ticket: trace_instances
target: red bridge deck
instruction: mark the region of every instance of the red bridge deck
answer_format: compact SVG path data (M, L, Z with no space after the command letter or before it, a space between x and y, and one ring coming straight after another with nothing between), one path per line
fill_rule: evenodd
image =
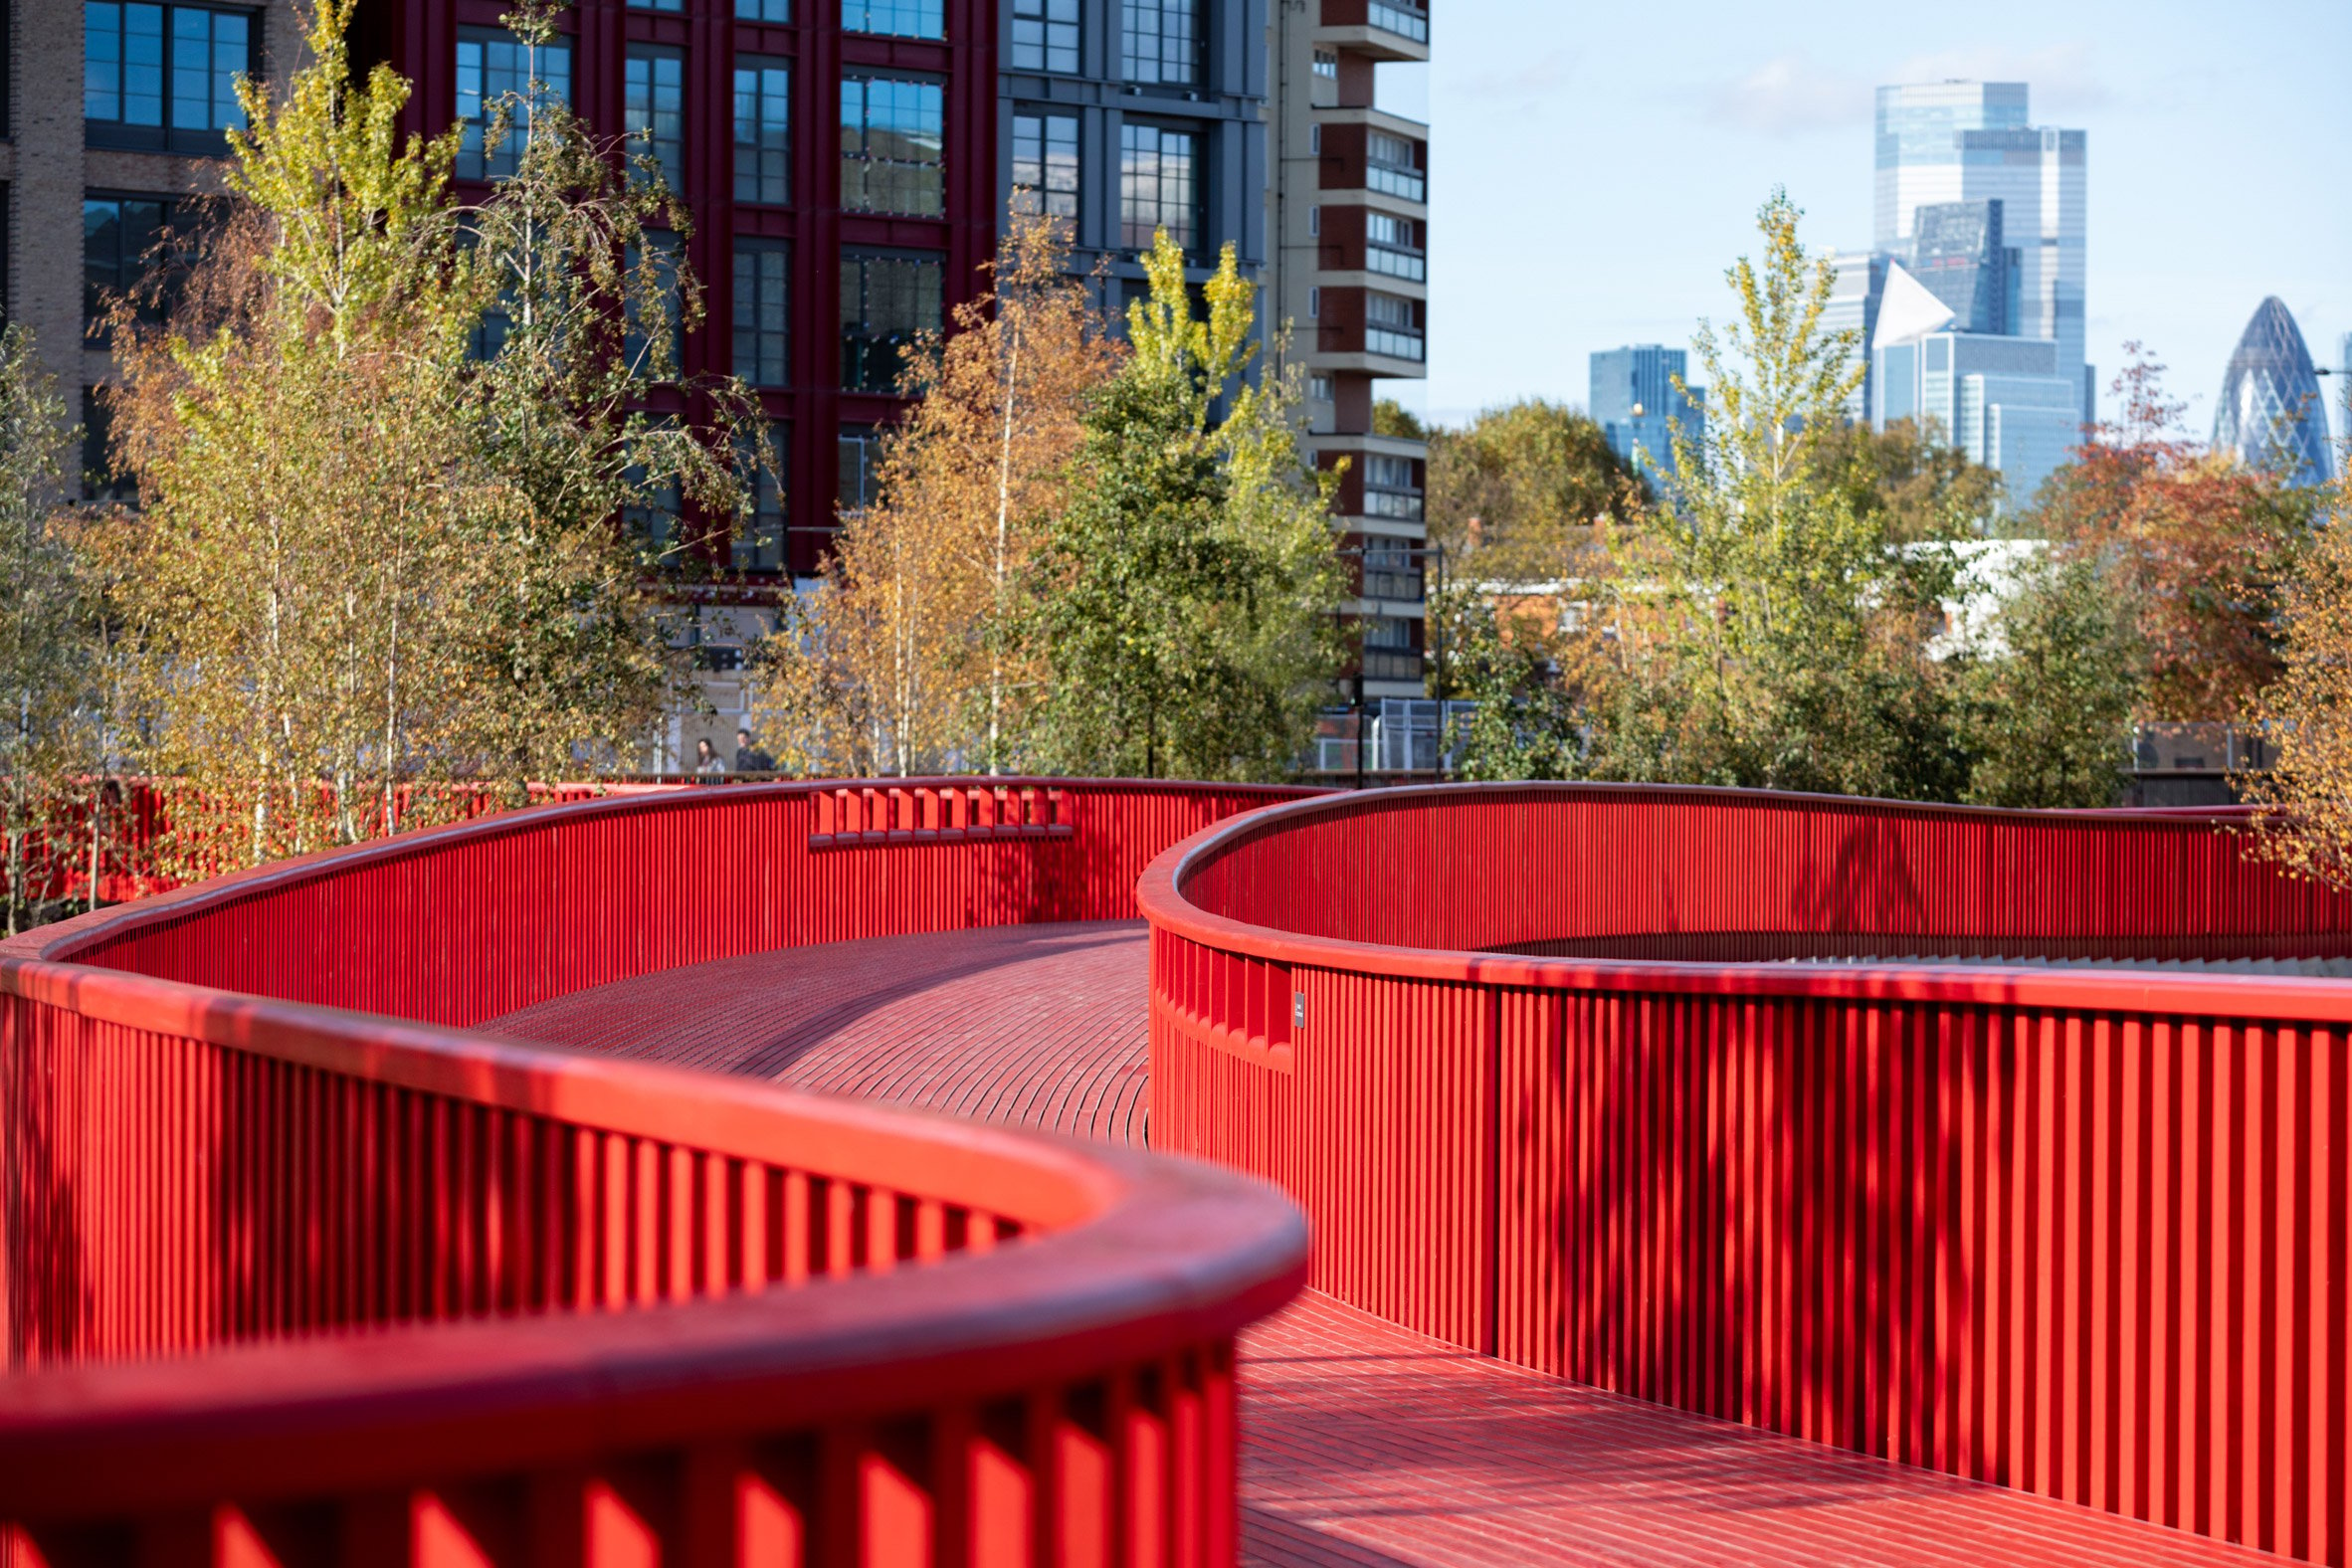
M1313 1294L1247 1336L1245 1526L1249 1558L1268 1564L1798 1563L2140 1565L2273 1562L2264 1554L1613 1396L1467 1353ZM563 997L485 1027L514 1037L775 1078L791 1085L1120 1141L1141 1140L1147 1116L1145 932L1141 922L1000 928L790 949L669 971Z

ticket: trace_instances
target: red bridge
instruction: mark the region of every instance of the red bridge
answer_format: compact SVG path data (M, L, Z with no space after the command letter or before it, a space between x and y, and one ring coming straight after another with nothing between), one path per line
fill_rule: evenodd
M1460 787L1324 797L1209 786L942 781L872 787L735 786L549 807L269 869L47 929L0 949L0 1563L741 1563L2204 1562L2347 1558L2347 985L2259 971L2352 948L2352 902L2263 867L2225 820L2160 814L2014 814L1644 787Z

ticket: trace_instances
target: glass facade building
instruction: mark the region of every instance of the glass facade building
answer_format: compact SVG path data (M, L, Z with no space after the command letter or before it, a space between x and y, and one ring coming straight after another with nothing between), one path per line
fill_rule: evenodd
M2333 474L2324 398L2311 356L2296 322L2282 301L2273 296L2265 298L2254 312L2227 366L2218 404L2212 442L2215 451L2232 453L2249 466L2275 468L2300 485L2325 485Z
M1874 426L1905 419L1938 433L1972 461L2002 473L2010 507L2024 507L2082 439L2078 379L2063 372L2055 339L1989 335L1939 329L1896 336L1882 334L1873 354ZM1894 277L1905 284L1912 282L1898 269Z
M1870 347L1875 333L1890 257L1876 251L1837 253L1830 260L1837 275L1832 294L1822 315L1821 328L1824 333L1854 332L1855 354L1862 361L1863 379L1846 402L1846 418L1858 423L1869 418Z
M1686 378L1686 351L1649 343L1591 354L1588 411L1618 456L1643 475L1670 477L1673 471L1670 420L1679 424L1685 440L1695 445L1704 434L1703 388L1676 389L1675 378Z
M2014 302L2004 329L2012 335L2050 338L2058 344L2058 372L2076 383L2082 420L2093 416L2095 374L2085 360L2085 132L2032 125L2027 84L1945 82L1880 88L1876 94L1873 249L1906 258L1915 254L1921 212L1960 203L2001 202L2004 244L2014 255L2014 279L2004 279L2005 295Z
M1920 208L1916 214L1909 271L1926 289L1953 311L1958 329L1982 334L2009 335L2020 303L2016 295L2015 251L2005 246L2003 232L2004 204L1999 198L1979 201L1936 204Z

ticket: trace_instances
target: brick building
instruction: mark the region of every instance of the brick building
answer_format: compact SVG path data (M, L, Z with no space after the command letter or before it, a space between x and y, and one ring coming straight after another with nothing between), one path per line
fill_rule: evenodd
M4 140L0 140L0 197L6 212L5 304L9 317L28 327L76 417L86 424L85 467L99 470L103 417L89 393L110 375L107 349L92 331L101 292L132 282L141 258L180 200L218 188L227 127L243 123L231 84L239 72L270 73L300 44L293 0L238 5L99 0L84 5L45 0L11 8Z

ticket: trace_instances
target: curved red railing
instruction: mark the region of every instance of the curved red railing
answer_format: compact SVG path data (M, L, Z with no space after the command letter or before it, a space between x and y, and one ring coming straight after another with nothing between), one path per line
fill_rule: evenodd
M465 1027L553 995L674 965L804 942L997 923L1126 916L1140 867L1185 832L1279 795L1237 788L1054 781L914 781L873 786L738 786L548 807L281 865L33 933L0 949L0 1562L461 1563L1232 1561L1235 1545L1232 1334L1298 1287L1306 1239L1294 1211L1262 1187L1200 1167L466 1034Z
M1407 789L1295 803L1205 830L1155 862L1140 890L1151 923L1153 1142L1271 1177L1300 1201L1316 1232L1310 1282L1364 1308L1501 1358L1649 1399L2302 1557L2344 1563L2351 1445L2352 983L2217 971L2022 967L2001 957L2329 957L2352 951L2352 900L2256 861L2234 824L2195 814L1997 812L1697 789L1519 784Z

